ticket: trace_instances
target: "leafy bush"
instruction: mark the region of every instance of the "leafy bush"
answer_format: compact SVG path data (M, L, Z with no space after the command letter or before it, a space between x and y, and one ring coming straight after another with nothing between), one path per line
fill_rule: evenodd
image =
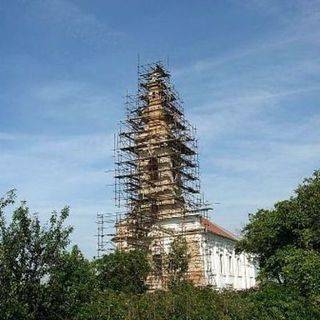
M110 289L117 291L140 293L145 292L147 288L145 282L146 278L150 271L150 266L146 251L134 250L127 252L116 250L115 252L105 255L101 259L96 260L95 264L97 272L97 279L100 290Z
M214 291L209 288L196 288L189 285L176 286L174 290L164 291L159 291L154 293L134 294L122 293L111 291L105 291L96 295L94 299L82 309L81 315L76 319L83 320L91 320L95 319L104 320L118 320L122 319L131 320L201 320L281 320L285 319L296 320L304 320L319 319L320 315L320 310L306 299L282 286L273 284L269 284L258 290L252 290L237 292L231 290L220 292Z

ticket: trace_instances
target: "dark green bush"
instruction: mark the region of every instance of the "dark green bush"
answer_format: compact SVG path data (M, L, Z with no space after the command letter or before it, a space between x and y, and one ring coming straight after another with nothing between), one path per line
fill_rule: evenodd
M83 308L79 316L78 320L91 320L95 319L104 320L114 319L139 320L214 320L280 320L284 319L297 320L320 319L320 311L319 307L288 288L279 285L271 284L266 284L263 288L238 292L229 290L220 292L214 291L209 288L200 289L187 285L183 285L179 288L176 286L174 290L140 294L121 293L117 293L113 291L106 291L102 293L97 293L94 299Z
M115 291L138 293L145 292L147 288L145 284L145 280L151 269L146 252L139 250L135 250L127 252L116 250L116 251L102 257L94 262L97 273L97 282L100 290L111 289Z

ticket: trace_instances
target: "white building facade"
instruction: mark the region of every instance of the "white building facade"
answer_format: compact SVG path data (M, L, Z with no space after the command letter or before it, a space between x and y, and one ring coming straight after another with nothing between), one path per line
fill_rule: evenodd
M243 253L239 254L235 254L235 240L210 232L203 235L204 265L206 284L219 288L247 289L255 286L256 282L256 269L254 265L247 255Z
M190 256L189 269L189 278L196 286L211 286L216 289L231 288L238 290L247 289L256 286L256 269L252 261L246 253L236 254L235 249L235 245L238 240L236 236L205 218L196 214L183 218L179 217L166 219L159 222L155 228L150 232L150 236L157 241L155 248L163 248L161 252L152 252L156 255L160 256L169 251L170 244L176 235L184 235L188 245L188 252ZM159 289L164 287L163 278L159 279L153 278L151 282L153 285L153 289Z

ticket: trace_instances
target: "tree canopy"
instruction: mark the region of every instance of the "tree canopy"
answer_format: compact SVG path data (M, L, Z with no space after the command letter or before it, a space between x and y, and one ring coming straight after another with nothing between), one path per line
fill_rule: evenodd
M320 270L320 171L315 171L312 177L305 179L302 184L298 186L293 195L290 199L279 202L275 204L273 210L262 209L250 215L249 222L243 229L243 238L238 244L238 250L242 250L252 254L259 264L261 280L276 280L280 283L290 284L297 289L304 295L320 295L320 273L315 270Z
M5 208L15 203L15 195L14 191L10 191L5 197L0 199L0 309L3 319L35 319L50 319L50 315L60 310L51 307L56 302L48 297L48 292L56 290L52 276L59 267L63 265L62 255L69 243L69 236L72 230L72 227L64 227L63 225L69 213L69 207L63 208L59 215L55 210L52 214L48 224L46 226L42 226L37 216L30 214L29 209L24 201L13 210L11 223L6 223L5 216ZM48 299L42 299L45 295Z
M101 290L111 289L115 291L138 293L145 292L147 288L145 281L151 269L146 252L141 250L133 250L128 252L118 250L102 257L95 261L95 265L97 277L98 285Z

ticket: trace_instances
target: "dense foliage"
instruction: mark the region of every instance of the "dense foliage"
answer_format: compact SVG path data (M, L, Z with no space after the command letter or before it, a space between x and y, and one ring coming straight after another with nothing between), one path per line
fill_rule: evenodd
M141 251L122 252L116 251L93 261L87 260L76 246L69 248L69 238L72 228L64 226L70 210L66 207L59 213L53 212L47 225L41 225L36 215L31 214L24 201L12 211L10 224L5 218L9 213L10 205L15 205L15 193L10 192L0 200L0 320L57 320L113 320L122 319L187 320L210 319L235 320L320 319L320 219L320 172L316 172L296 189L295 195L288 200L277 203L273 210L261 210L250 216L249 224L243 229L243 236L238 249L251 253L260 264L260 283L259 288L239 292L228 290L218 292L208 288L196 288L185 281L189 257L184 239L176 238L165 258L164 266L171 278L171 285L168 291L148 292L144 281L152 267L147 254Z
M97 282L100 290L113 289L111 290L117 291L139 293L145 292L147 288L145 284L145 281L150 271L150 265L147 258L146 252L138 250L127 252L116 250L115 252L104 256L95 262L96 274Z
M297 290L303 295L308 296L320 297L320 187L320 171L316 171L311 178L305 179L303 183L295 190L295 194L290 199L276 203L272 210L260 210L255 214L250 216L249 222L243 230L243 238L238 244L239 249L253 254L260 266L260 277L261 281L272 280L288 285Z
M250 290L242 292L229 291L217 292L211 289L198 289L188 285L183 285L172 290L168 291L162 291L137 295L122 293L116 293L113 291L105 291L97 294L91 303L85 305L78 319L85 320L118 320L122 319L131 320L243 320L311 320L320 319L320 310L314 304L285 287L273 284L266 286L259 290Z
M14 203L15 195L12 190L6 197L0 200L0 312L2 319L50 319L50 316L60 309L55 309L56 303L55 297L51 293L56 292L56 296L60 295L59 288L51 276L65 268L63 253L69 242L69 236L72 230L70 227L63 227L63 224L68 215L69 210L66 206L59 215L55 212L52 213L49 223L46 227L42 227L36 215L30 215L29 210L24 201L13 211L11 224L7 225L4 216L4 210L7 205Z

